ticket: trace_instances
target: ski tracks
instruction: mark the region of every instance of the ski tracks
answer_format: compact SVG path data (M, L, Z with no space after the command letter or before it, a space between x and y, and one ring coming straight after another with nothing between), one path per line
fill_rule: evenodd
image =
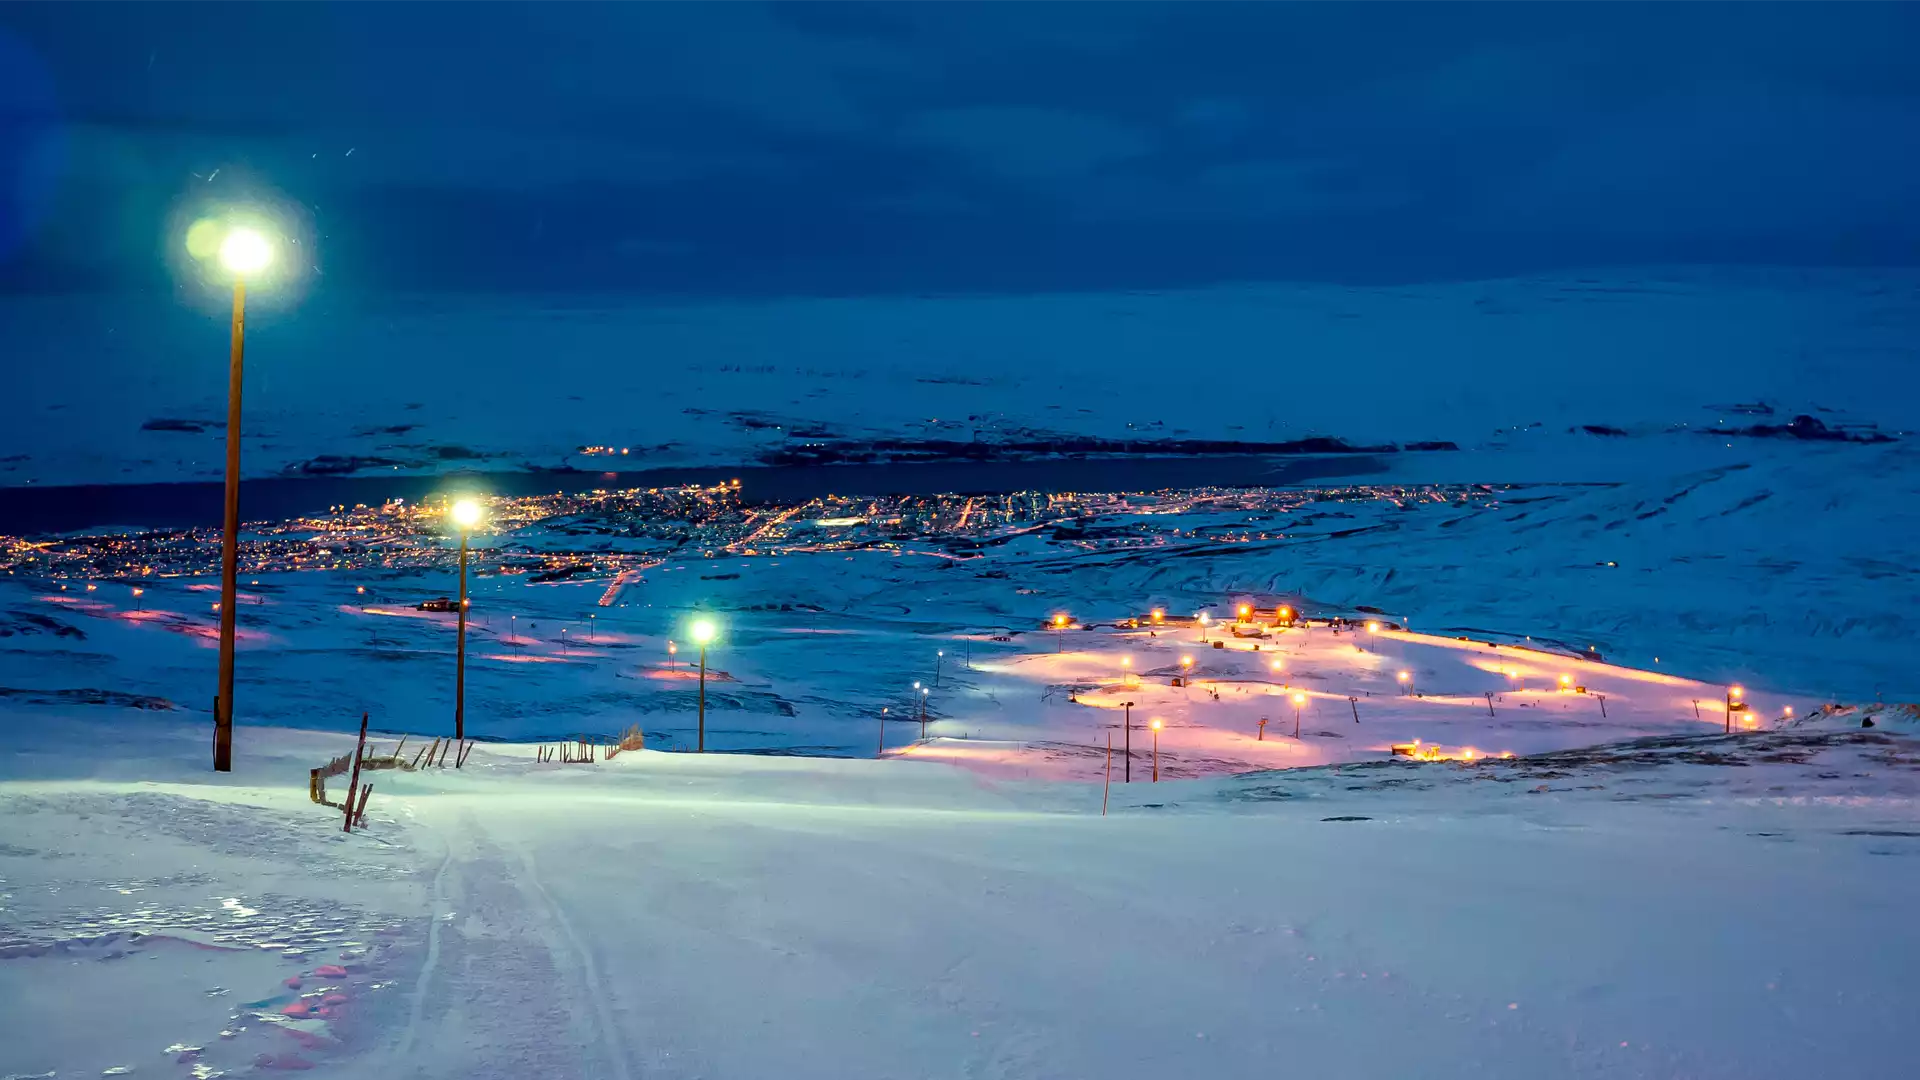
M492 833L475 813L460 811L455 819L437 822L448 849L432 885L432 922L406 1025L396 1041L394 1067L378 1073L428 1079L505 1080L536 1076L607 1080L637 1080L626 1032L613 1020L610 993L594 953L540 879L532 851L515 848Z

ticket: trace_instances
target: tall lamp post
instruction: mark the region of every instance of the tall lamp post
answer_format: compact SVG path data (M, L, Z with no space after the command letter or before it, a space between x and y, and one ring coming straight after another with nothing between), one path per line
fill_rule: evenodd
M1152 782L1158 782L1158 737L1163 725L1162 719L1156 718L1149 723L1153 734Z
M468 613L467 578L470 532L483 516L480 505L472 499L464 499L454 503L449 515L460 532L457 615L455 730L455 742L464 742L464 677Z
M1132 701L1123 702L1124 722L1123 783L1130 783L1130 773L1131 755L1130 744L1131 728L1130 711L1134 704Z
M226 233L218 248L219 265L234 278L231 327L228 409L226 444L218 680L218 690L215 702L214 769L220 772L231 772L236 622L236 596L239 477L245 314L245 279L265 269L272 262L273 248L264 235L251 229L235 228Z
M700 668L699 683L697 752L704 753L704 738L705 692L707 665L707 647L715 636L715 626L710 620L701 619L694 622L691 627L691 632L700 649Z
M1738 699L1742 698L1744 692L1741 686L1733 686L1728 689L1725 696L1726 710L1725 733L1730 734L1732 730L1732 725L1731 721L1732 713Z

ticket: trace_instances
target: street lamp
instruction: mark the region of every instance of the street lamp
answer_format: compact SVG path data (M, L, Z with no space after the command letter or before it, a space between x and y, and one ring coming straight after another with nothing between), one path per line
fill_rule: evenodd
M1741 698L1744 693L1743 688L1737 685L1729 688L1725 696L1726 712L1725 732L1731 734L1731 715L1737 699Z
M1201 631L1201 639L1203 642L1207 640L1206 636L1209 619L1208 613L1203 612L1197 613L1196 619Z
M707 647L714 638L716 633L714 623L706 619L698 619L692 623L690 628L693 638L700 646L700 661L698 711L698 731L697 752L704 753L704 737L705 691L707 667Z
M1369 651L1377 652L1377 633L1379 626L1378 621L1369 621L1366 625L1366 629L1369 634Z
M478 502L471 499L464 499L454 503L449 515L460 532L457 619L455 733L456 742L464 742L464 691L465 643L468 619L467 578L470 532L481 519L482 509Z
M940 685L944 660L944 650L937 650L936 655L936 686Z
M1396 678L1405 688L1402 693L1411 693L1410 672L1403 670L1398 672Z
M1131 675L1131 660L1130 656L1123 656L1119 662L1123 670L1123 686L1130 685Z
M670 671L674 670L674 659L677 652L677 646L672 640L667 641L668 665Z
M1135 703L1126 700L1123 704L1123 717L1124 735L1123 750L1123 783L1130 783L1131 749L1130 751L1131 729L1130 711Z
M920 739L924 742L926 738L927 710L927 696L930 690L925 687L919 687L920 697Z
M1238 618L1239 622L1244 623L1248 622L1251 616L1251 605L1243 604L1238 607Z
M1056 614L1053 619L1053 626L1056 631L1057 645L1057 653L1064 653L1064 631L1068 622L1068 617L1063 614Z
M273 247L264 235L250 228L230 227L217 246L218 265L233 278L228 405L225 456L225 493L223 529L218 684L215 706L214 771L231 772L236 621L237 546L239 525L239 501L241 418L245 316L245 281L266 269L273 260ZM189 248L205 241L190 234Z
M1153 608L1150 615L1152 623L1157 624L1163 623L1164 619L1164 609L1160 608Z
M1159 778L1158 773L1158 737L1163 725L1162 719L1155 718L1149 722L1153 735L1153 749L1152 782L1157 782Z
M1294 704L1296 713L1296 725L1294 735L1296 739L1300 739L1301 731L1300 722L1301 714L1301 710L1307 699L1305 694L1296 692L1292 696L1292 703Z

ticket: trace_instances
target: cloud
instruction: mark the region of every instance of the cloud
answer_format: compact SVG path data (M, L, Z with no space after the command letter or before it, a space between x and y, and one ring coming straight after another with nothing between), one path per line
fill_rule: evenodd
M1486 224L1525 227L1547 223L1638 234L1846 229L1912 219L1908 208L1920 176L1920 101L1873 100L1747 84L1722 84L1655 100L1568 134L1559 149L1537 167L1500 178L1477 212Z
M537 132L444 126L425 132L407 129L311 128L270 135L221 133L84 123L65 126L65 174L91 184L118 187L175 187L196 179L206 182L220 170L243 167L249 172L274 176L282 186L307 186L317 182L333 188L400 186L511 191L582 185L661 186L724 173L764 175L784 168L779 157L746 149L729 155L673 151L618 138L561 132Z
M1354 163L1325 159L1254 159L1218 163L1174 176L1110 176L1075 196L1073 212L1080 220L1112 222L1133 221L1238 221L1268 223L1361 216L1402 209L1417 196L1407 185Z
M1038 107L974 107L929 111L917 115L903 126L898 136L903 144L957 157L968 166L1007 181L1025 184L1066 181L1152 152L1155 143L1135 127L1099 115Z

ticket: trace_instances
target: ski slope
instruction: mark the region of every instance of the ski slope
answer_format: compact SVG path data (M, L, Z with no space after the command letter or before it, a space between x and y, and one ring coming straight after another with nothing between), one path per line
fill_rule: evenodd
M1913 743L1828 743L1791 762L1710 765L1680 754L1665 766L1541 765L1515 781L1520 762L1364 767L1117 787L1104 818L1097 784L1011 784L939 764L636 752L596 765L534 765L531 746L480 745L464 770L378 773L369 828L342 836L337 814L306 802L299 774L349 744L342 736L263 729L244 731L231 778L204 772L205 725L16 708L0 792L7 890L0 1040L9 1074L266 1075L309 1066L363 1076L816 1077L1263 1076L1280 1060L1313 1073L1358 1076L1904 1076L1903 1014L1914 958L1905 900L1919 886Z

